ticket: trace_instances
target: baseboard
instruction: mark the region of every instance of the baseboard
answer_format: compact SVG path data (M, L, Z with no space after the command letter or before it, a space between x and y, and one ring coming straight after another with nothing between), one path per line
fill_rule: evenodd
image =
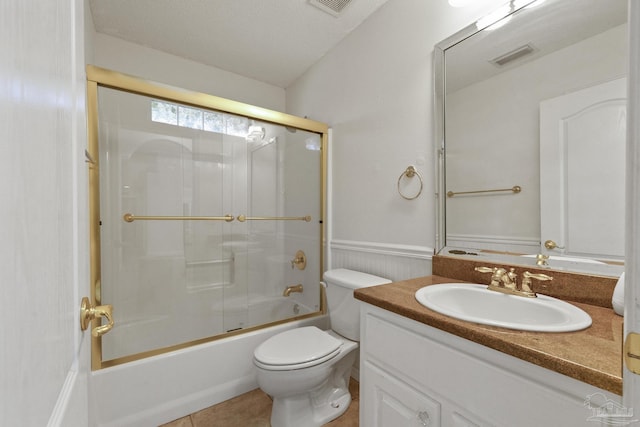
M58 399L46 426L48 427L85 427L88 423L88 387L86 374L80 374L77 369L73 368L67 373L65 381L61 389Z

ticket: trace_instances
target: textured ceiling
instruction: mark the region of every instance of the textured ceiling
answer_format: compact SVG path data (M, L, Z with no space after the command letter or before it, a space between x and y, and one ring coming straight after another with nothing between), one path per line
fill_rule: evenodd
M91 13L96 31L271 84L279 87L286 88L376 10L388 0L352 0L337 18L309 4L307 0L90 0Z

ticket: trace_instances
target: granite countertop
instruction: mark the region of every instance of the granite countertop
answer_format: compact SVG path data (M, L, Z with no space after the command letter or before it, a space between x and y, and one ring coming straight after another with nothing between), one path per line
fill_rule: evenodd
M428 309L417 302L414 295L418 289L433 284L464 281L434 275L382 285L358 289L354 293L357 299L499 351L622 396L622 364L623 318L617 315L609 308L568 301L588 313L592 318L592 326L582 331L559 333L545 333L518 331L483 325L451 318Z

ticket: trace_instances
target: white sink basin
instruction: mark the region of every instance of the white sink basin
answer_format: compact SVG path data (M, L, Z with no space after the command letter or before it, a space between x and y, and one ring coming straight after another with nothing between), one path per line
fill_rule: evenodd
M560 256L550 255L548 259L550 261L558 261L575 262L579 263L598 264L604 265L605 263L597 260L586 258L573 257L565 256ZM530 254L528 255L521 255L522 257L529 258L535 258L538 256L535 254Z
M592 322L591 318L587 313L575 306L561 300L543 295L533 298L510 295L488 290L486 285L482 285L463 283L447 283L428 286L420 289L415 294L417 301L424 306L439 313L463 320L488 325L526 331L549 332L565 332L581 330L590 326Z

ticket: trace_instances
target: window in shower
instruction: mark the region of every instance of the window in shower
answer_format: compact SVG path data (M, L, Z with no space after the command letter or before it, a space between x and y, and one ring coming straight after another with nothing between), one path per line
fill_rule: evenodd
M92 200L92 276L95 304L112 304L115 324L111 332L94 339L93 369L109 366L304 316L316 315L322 310L319 287L322 265L324 151L320 149L326 142L326 126L312 121L216 98L160 86L89 66L89 154L95 163L90 168ZM305 251L308 266L303 270L291 267L298 250ZM302 283L304 292L283 297L285 287ZM118 77L116 82L109 80L114 74Z

